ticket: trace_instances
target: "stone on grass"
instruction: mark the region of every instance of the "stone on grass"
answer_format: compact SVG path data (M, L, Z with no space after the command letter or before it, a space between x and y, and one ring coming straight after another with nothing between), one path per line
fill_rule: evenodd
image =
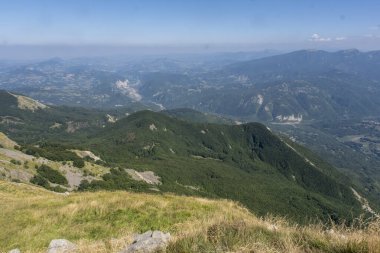
M55 239L50 242L47 253L70 253L75 251L76 249L76 245L65 239Z
M119 253L151 253L155 252L159 250L165 250L166 247L171 237L169 233L164 233L160 231L147 231L146 233L140 234L136 236L133 243Z
M21 251L17 248L15 249L13 249L8 252L9 253L21 253Z

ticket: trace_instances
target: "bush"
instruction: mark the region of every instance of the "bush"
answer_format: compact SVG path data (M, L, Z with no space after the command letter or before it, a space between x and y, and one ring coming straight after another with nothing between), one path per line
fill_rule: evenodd
M50 187L49 182L43 177L39 175L36 175L30 179L30 181L33 185L34 184L41 186L45 188Z
M21 147L20 149L24 152L29 155L32 155L38 157L44 157L50 160L57 161L73 161L79 158L75 153L67 149L71 148L63 145L50 143L41 143L39 147L28 145Z
M111 169L109 173L103 175L102 178L104 180L94 180L90 182L86 180L82 180L78 190L82 191L85 190L124 190L141 191L145 191L150 187L146 183L140 182L133 180L125 170L120 168Z
M68 191L65 189L60 186L53 186L55 187L50 186L46 189L51 190L57 192L58 192L62 193Z
M97 160L96 162L95 160L95 164L102 166L107 166L107 163L101 160Z
M10 162L16 165L21 165L21 162L17 160L14 159L13 158Z
M83 168L85 166L85 162L83 160L79 159L75 159L73 162L73 166L80 168Z
M42 177L46 179L52 183L61 184L61 185L65 185L69 182L67 180L59 171L55 170L48 166L44 164L37 169L37 173Z
M32 178L31 178L30 182L36 185L38 185L44 187L46 189L51 190L57 192L64 192L67 190L59 186L50 186L50 185L47 179L46 179L40 175L36 175Z
M85 156L84 158L83 156L83 160L87 161L88 162L94 162L94 159L89 156Z

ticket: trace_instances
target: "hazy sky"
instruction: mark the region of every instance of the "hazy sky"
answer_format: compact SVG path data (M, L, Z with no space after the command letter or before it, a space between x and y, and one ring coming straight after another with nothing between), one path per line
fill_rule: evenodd
M341 48L380 49L380 0L368 0L173 0L26 0L0 0L0 45L80 45L125 46L154 46L195 47L239 50L268 48L277 49L318 48Z

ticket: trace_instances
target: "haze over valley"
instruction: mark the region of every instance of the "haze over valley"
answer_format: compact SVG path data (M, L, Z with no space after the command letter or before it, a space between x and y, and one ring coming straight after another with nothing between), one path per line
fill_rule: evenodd
M83 1L61 3L22 1L0 3L0 23L7 24L0 32L0 106L0 209L0 252L318 252L380 252L380 63L378 3L348 1L344 4L279 1L197 1L191 2L145 1Z

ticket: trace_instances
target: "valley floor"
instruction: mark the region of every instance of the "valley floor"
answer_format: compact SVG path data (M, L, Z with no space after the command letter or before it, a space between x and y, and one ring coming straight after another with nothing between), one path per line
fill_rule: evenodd
M354 228L318 225L312 225L304 227L288 223L285 219L269 217L260 220L244 208L234 202L222 200L217 201L199 198L178 196L167 194L152 194L121 192L92 192L64 194L55 193L28 184L0 181L0 252L7 252L14 248L19 248L23 252L44 252L52 239L65 238L77 244L80 252L118 252L131 242L134 234L154 229L172 233L172 239L167 249L168 252L361 252L380 253L380 221L359 224Z

